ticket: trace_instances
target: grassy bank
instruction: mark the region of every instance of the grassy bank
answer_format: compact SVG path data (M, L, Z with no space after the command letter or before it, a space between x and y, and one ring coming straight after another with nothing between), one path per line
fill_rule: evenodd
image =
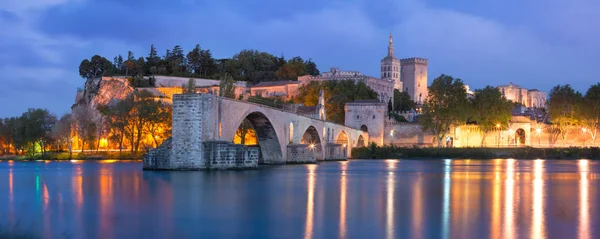
M596 147L592 148L532 148L530 147L516 148L437 148L428 147L424 148L414 147L376 146L372 145L368 147L356 148L352 149L353 158L364 159L389 159L412 158L424 158L439 159L443 158L460 159L489 159L504 158L527 159L600 159L600 148Z
M10 155L0 156L0 159L7 160L68 160L72 159L83 160L91 160L114 159L141 159L144 152L139 152L135 153L127 151L128 152L109 151L111 152L103 151L98 152L74 152L70 156L68 152L50 152L43 154L37 154L33 156L19 155Z

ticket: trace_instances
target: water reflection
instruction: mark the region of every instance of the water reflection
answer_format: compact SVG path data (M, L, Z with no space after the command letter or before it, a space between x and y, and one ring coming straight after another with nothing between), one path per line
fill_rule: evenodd
M589 225L590 215L590 208L588 190L589 192L589 180L588 178L589 164L588 160L579 160L578 166L580 174L579 187L579 222L578 224L579 238L582 239L592 238L589 231L590 223Z
M597 162L588 160L570 161L538 160L447 160L407 160L328 162L315 165L294 165L278 167L266 167L253 171L201 172L142 172L139 162L36 162L20 163L0 162L0 172L6 173L0 189L8 193L8 197L0 197L0 224L20 222L31 227L42 238L124 238L134 237L165 238L192 238L200 236L210 238L294 238L300 235L305 238L544 238L554 235L561 237L593 238L600 229L592 226L600 223L597 197L594 189L600 185L595 175L600 172Z
M346 208L347 198L347 179L346 175L347 173L348 163L346 162L341 162L340 165L341 165L340 188L340 201L339 206L340 204L340 209L339 236L341 238L346 238L346 214L347 206Z
M532 227L532 231L531 238L545 238L544 219L544 189L543 170L544 160L536 160L534 163L534 168L533 191L533 208Z
M387 184L386 210L386 232L387 238L394 238L394 229L395 231L394 224L394 198L395 184L394 171L396 168L397 160L387 160L386 163L388 171L386 186Z
M316 182L315 176L315 172L317 165L312 164L306 166L308 170L308 174L307 181L308 187L306 213L305 235L304 239L312 238L313 234L314 206L314 202L315 180Z

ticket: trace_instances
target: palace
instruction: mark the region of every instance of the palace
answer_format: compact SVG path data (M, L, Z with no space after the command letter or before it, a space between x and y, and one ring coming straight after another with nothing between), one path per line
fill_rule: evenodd
M392 35L390 35L387 56L381 60L381 75L382 79L394 82L394 88L400 91L406 91L410 96L413 101L420 105L427 99L428 93L428 74L428 59L415 57L403 59L399 59L395 57Z
M546 93L540 91L536 89L528 90L510 82L510 85L501 85L497 87L505 98L516 103L519 103L528 108L544 108L546 105Z

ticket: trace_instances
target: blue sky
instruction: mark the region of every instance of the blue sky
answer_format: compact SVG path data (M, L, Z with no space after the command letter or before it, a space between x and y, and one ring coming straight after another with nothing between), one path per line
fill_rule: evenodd
M242 49L250 48L288 57L299 56L313 59L322 72L332 67L361 71L369 75L379 76L379 61L385 54L389 34L393 33L397 57L423 57L429 59L429 81L442 73L461 78L473 88L514 82L528 88L536 88L547 91L554 85L569 83L582 92L599 80L594 72L600 64L600 28L596 23L600 22L600 2L593 0L493 0L452 1L434 0L295 0L236 1L232 0L207 1L181 0L0 0L0 117L15 116L32 107L46 108L60 115L69 111L77 90L85 81L78 76L78 66L82 59L99 54L111 59L118 54L126 55L130 49L138 56L146 56L152 42L158 47L160 54L178 44L189 50L196 44L211 50L216 58L229 57Z

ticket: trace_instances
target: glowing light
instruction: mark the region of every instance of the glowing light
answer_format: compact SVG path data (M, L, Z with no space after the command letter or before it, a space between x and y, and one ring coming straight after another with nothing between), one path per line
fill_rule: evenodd
M499 123L495 125L497 126L495 127L500 128L500 124Z
M307 206L306 216L305 233L304 238L311 238L313 237L313 233L314 207L314 199L315 183L316 179L314 173L317 166L318 165L307 165L308 171L309 171L308 182Z
M537 134L539 134L543 131L542 130L541 128L537 128L536 130Z
M394 130L391 130L390 132L390 136L393 136L394 134Z
M310 144L309 147L310 149L314 149L315 147L315 145L314 144Z
M100 138L99 147L102 148L106 148L108 145L108 140L106 138L102 138L101 140Z
M544 203L543 196L544 189L543 172L543 168L544 160L536 160L534 164L534 169L533 192L533 206L532 229L532 233L531 238L545 238L544 231Z
M587 129L586 128L582 128L582 130L585 134L587 131Z
M578 226L579 238L593 238L590 234L590 226L589 219L590 215L589 200L589 181L588 176L589 164L588 160L583 159L579 161L579 170L581 178L580 177L579 184L579 221Z
M343 147L346 148L348 146L345 144L343 144Z

